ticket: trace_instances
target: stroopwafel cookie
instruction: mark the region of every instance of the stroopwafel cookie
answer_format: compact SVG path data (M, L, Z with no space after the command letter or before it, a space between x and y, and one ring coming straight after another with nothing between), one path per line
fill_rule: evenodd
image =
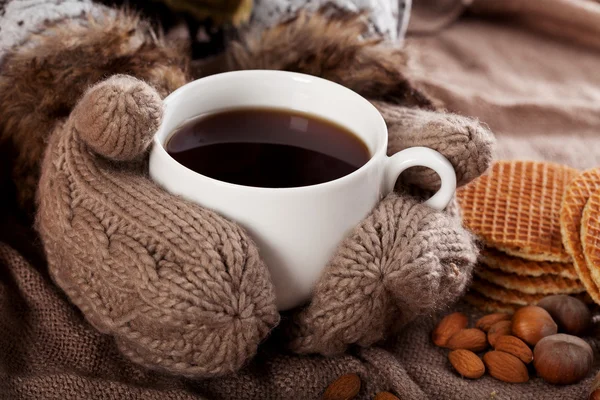
M477 235L490 247L496 248L514 256L536 261L570 262L571 258L566 252L562 243L560 228L560 208L563 194L568 184L579 173L575 169L556 164L530 161L500 161L495 163L488 174L482 176L457 191L457 197L462 209L465 225Z
M574 178L568 186L561 205L560 218L560 224L563 243L566 250L572 257L574 267L578 274L581 281L586 288L591 298L598 304L600 304L600 281L595 281L585 259L582 243L581 231L584 209L588 200L592 194L600 189L600 168L596 168L585 171Z
M488 248L484 248L481 252L479 257L480 261L490 268L513 274L535 277L546 275L559 276L568 279L575 280L580 279L572 263L562 263L542 261L532 261L508 255L498 250Z
M468 291L463 298L466 302L472 305L485 312L501 312L513 314L520 306L517 305L506 303L491 299L475 291Z
M464 295L463 299L468 303L476 307L485 312L501 312L512 313L518 309L522 305L507 303L490 298L485 295L474 290L470 290ZM597 306L592 299L588 296L587 292L579 294L572 296L581 300L592 307ZM531 303L532 304L536 304L537 302Z
M475 274L482 279L486 281L506 289L519 291L519 292L533 295L538 294L550 295L551 294L570 294L581 293L586 290L579 281L556 276L546 275L535 277L522 276L497 270L488 269L485 265L478 265L475 270Z
M544 297L547 295L543 294L527 294L516 290L504 288L498 285L493 284L476 276L475 276L471 285L471 290L479 293L490 299L503 303L521 306L535 304Z
M590 196L584 209L581 224L581 240L584 255L587 267L595 284L600 286L600 188Z

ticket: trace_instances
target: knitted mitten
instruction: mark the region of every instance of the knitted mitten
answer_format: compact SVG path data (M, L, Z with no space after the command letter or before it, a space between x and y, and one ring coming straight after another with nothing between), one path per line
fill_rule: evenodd
M52 276L97 329L114 335L122 352L136 362L187 375L202 376L232 372L240 367L255 351L258 344L279 319L274 303L274 294L267 270L260 259L255 245L238 226L212 212L164 192L145 177L143 163L135 162L146 150L160 122L162 105L157 92L141 81L125 76L115 76L89 90L64 124L52 136L43 162L39 188L40 198L37 220L38 229L43 240Z
M433 211L422 203L422 193L438 189L439 177L431 170L424 168L413 168L406 171L400 179L417 197L397 193L389 194L340 246L316 288L310 305L296 315L288 331L292 350L302 353L316 352L331 355L343 352L349 344L368 346L385 338L417 316L439 311L455 301L466 288L478 253L469 233L465 231L451 204L445 212ZM389 131L388 153L392 154L411 146L428 146L444 154L454 166L459 186L466 184L487 168L491 158L492 136L474 121L455 115L403 107L380 102L374 102L385 118Z
M146 366L188 376L211 376L227 374L240 368L279 319L268 274L253 243L239 227L215 214L163 191L147 178L145 163L146 150L161 115L161 98L186 81L186 54L171 47L135 16L98 7L99 17L89 14L49 26L6 54L0 72L0 139L15 148L14 177L24 207L33 204L33 190L37 187L37 226L47 255L50 274L94 326L101 331L114 336L119 348L131 359ZM127 77L117 77L100 84L82 97L86 89L105 77L125 72L133 74L149 84Z
M389 194L357 228L343 241L317 284L310 304L283 321L289 324L284 330L292 350L301 353L339 354L352 344L368 346L387 337L415 317L439 311L456 301L466 288L477 256L477 250L470 234L462 228L453 203L443 212L434 211L422 203L423 197L439 188L440 180L436 173L424 167L416 167L403 172L396 187L403 192ZM300 12L293 21L266 30L249 32L242 43L233 43L228 55L229 69L282 69L317 75L349 87L371 100L383 115L389 130L388 155L409 147L425 146L436 150L448 158L456 171L458 187L466 184L484 172L491 162L494 139L490 132L472 119L437 111L435 102L411 82L406 51L386 46L373 39L360 39L368 30L359 16L311 14ZM290 43L296 43L295 51L288 51Z
M38 189L37 228L42 238L52 277L97 329L114 336L120 350L131 359L146 366L188 376L207 377L230 373L242 367L279 319L268 273L254 244L240 227L212 212L163 191L147 177L145 160L151 137L161 118L160 96L177 86L185 74L177 59L156 36L142 34L130 18L108 13L104 19L66 28L54 26L49 34L8 55L0 73L0 128L3 138L10 141L24 156L14 165L22 172L38 165L39 159L24 153L33 146L38 155L45 149ZM389 194L341 244L318 283L310 305L294 312L285 331L292 349L299 352L338 353L354 342L365 347L387 336L416 315L429 314L456 300L469 278L476 254L472 239L451 213L434 211L407 194ZM320 14L310 17L301 13L296 19L262 32L249 34L227 53L228 69L253 68L287 69L318 75L346 85L373 101L386 118L390 133L390 153L415 145L426 145L444 153L456 169L460 185L482 173L491 160L491 134L471 119L408 107L435 108L430 98L412 85L407 73L405 53L359 38L365 28L357 18L327 18ZM437 179L428 170L415 168L402 175L405 186L416 193L435 188ZM151 84L121 74L99 83L100 77L128 72ZM84 88L94 84L72 108ZM31 185L24 185L25 199Z
M310 305L296 314L289 331L291 349L300 353L318 353L329 355L341 354L351 344L357 344L364 347L369 346L389 336L416 316L434 312L445 308L456 300L466 288L477 255L477 251L471 237L461 226L460 220L453 218L442 212L433 211L416 199L394 193L387 196L339 247L334 257L325 270L316 288Z
M471 236L463 227L450 206L443 212L434 211L422 203L422 196L414 197L406 194L392 193L386 197L340 246L335 256L327 267L315 290L310 305L296 315L289 330L291 349L300 353L340 354L351 344L368 346L387 337L417 316L439 311L456 301L465 290L477 257L477 250ZM386 121L389 131L388 153L392 154L405 148L415 146L425 146L433 148L445 155L455 167L458 186L466 184L486 169L490 162L492 139L488 132L472 120L459 116L402 107L376 102ZM439 177L426 167L406 170L401 179L403 185L411 185L414 194L438 189Z

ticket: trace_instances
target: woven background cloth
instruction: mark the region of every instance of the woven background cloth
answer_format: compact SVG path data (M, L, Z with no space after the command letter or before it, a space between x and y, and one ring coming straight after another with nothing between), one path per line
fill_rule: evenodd
M277 335L263 345L254 361L237 374L226 378L194 382L150 372L127 361L120 355L111 339L96 332L49 279L36 237L20 223L8 201L11 183L3 178L0 212L0 278L0 399L182 399L195 398L308 399L317 398L330 381L347 372L356 372L364 379L360 398L369 399L379 390L393 391L403 399L585 399L593 374L577 385L561 387L546 385L536 377L526 384L505 384L488 376L476 381L463 380L450 370L445 350L436 348L430 343L430 333L436 318L427 318L417 321L388 343L366 350L351 350L345 357L333 358L292 356L279 350ZM409 43L418 53L418 62L423 68L421 82L453 111L478 117L498 134L499 157L551 160L582 168L600 165L600 111L600 53L592 47L580 46L572 37L550 37L542 28L495 19L473 17L459 20L438 33L412 38ZM594 373L600 369L599 339L586 338L595 351ZM465 305L457 305L474 319L480 314ZM0 171L3 176L8 167L0 164Z
M600 148L600 75L598 71L600 64L600 3L589 0L547 0L536 2L524 0L477 0L472 5L476 14L470 18L464 18L436 34L414 37L409 42L417 54L416 64L422 67L420 82L435 96L442 100L450 111L478 118L487 124L497 136L497 159L512 159L550 160L582 169L600 165L600 151L591 151ZM541 20L558 28L552 29L539 23ZM590 37L596 37L595 42L590 42Z
M69 303L61 292L53 285L43 269L43 263L34 247L27 243L30 238L27 233L16 234L13 228L10 241L19 251L0 243L0 391L2 399L299 399L317 399L329 382L346 373L357 373L364 379L360 398L371 399L377 391L389 390L399 394L402 399L487 399L495 393L495 399L584 399L593 376L576 385L561 387L547 385L538 378L524 385L504 384L488 376L476 381L463 380L450 370L445 350L432 346L429 336L435 322L428 318L415 322L395 340L385 346L360 350L339 358L288 356L279 351L276 343L267 343L255 360L238 374L225 378L195 382L153 373L133 364L122 357L110 337L97 333ZM466 306L460 304L456 309L467 312L473 320L481 314ZM589 340L598 361L599 341ZM19 252L27 254L25 259Z

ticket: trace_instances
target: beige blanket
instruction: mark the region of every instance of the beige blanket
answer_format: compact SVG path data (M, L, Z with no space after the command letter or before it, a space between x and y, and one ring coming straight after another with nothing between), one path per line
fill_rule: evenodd
M132 364L119 354L111 338L98 334L48 278L37 238L13 216L12 205L6 201L11 182L4 181L0 198L0 252L0 399L185 399L189 398L232 399L317 399L328 383L343 373L356 372L362 377L363 385L359 398L370 399L380 390L394 391L402 400L439 399L585 399L593 374L579 384L563 387L550 386L535 377L527 384L505 384L488 376L476 381L463 380L451 371L445 350L433 347L429 337L436 318L418 320L396 338L379 347L352 351L342 358L298 357L279 350L275 336L262 347L256 359L236 375L207 381L194 381L160 375ZM481 0L474 3L477 16L463 18L447 26L453 20L446 18L439 33L412 37L409 43L417 53L419 63L423 68L421 81L453 111L478 117L498 133L499 157L541 159L563 162L581 168L600 165L600 53L590 40L584 23L570 30L570 22L559 15L552 15L547 22L565 26L566 36L550 36L546 25L535 18L535 29L528 23L538 10L515 8L516 1L507 2L513 9L505 9L494 0ZM600 368L599 339L588 338L595 352L594 375ZM589 0L554 0L575 9ZM478 315L473 309L458 305L475 319ZM586 38L580 45L573 39L579 36ZM452 6L452 17L458 15ZM593 26L600 26L600 17Z
M465 115L474 116L487 123L498 138L498 158L545 160L568 164L578 168L587 168L600 165L600 3L589 0L500 0L478 0L471 7L477 14L462 19L436 33L423 36L413 36L409 43L418 55L418 64L423 68L421 81L434 95L443 100L449 109ZM593 43L588 39L595 36L597 40ZM420 11L417 0L416 12Z

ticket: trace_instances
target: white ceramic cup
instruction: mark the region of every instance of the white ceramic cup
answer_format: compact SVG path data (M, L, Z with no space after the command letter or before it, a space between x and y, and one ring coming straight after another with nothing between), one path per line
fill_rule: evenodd
M289 72L265 70L246 70L215 75L188 83L171 94L164 101L165 110L162 123L155 136L150 158L150 176L166 190L213 210L243 226L255 241L269 269L276 293L278 309L285 310L297 306L308 300L314 285L338 246L344 238L361 220L367 216L384 195L392 191L399 174L410 166L425 166L431 168L439 174L442 182L440 190L426 202L435 209L443 209L452 198L456 185L455 172L447 159L432 149L420 147L409 148L390 157L386 155L388 136L386 125L381 115L371 103L356 93L336 83L312 76ZM312 186L288 188L266 188L245 186L222 182L197 173L178 163L166 152L164 145L173 131L187 120L200 114L220 111L237 107L265 107L294 110L316 115L338 123L353 132L366 144L371 155L370 160L355 172L335 180Z

